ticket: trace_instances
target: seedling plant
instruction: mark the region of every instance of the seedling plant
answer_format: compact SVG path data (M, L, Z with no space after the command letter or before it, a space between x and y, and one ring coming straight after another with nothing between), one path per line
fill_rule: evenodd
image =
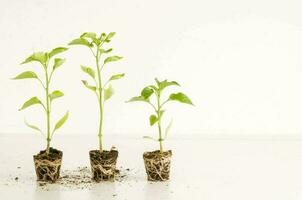
M51 124L51 120L52 106L54 100L63 96L65 94L59 90L51 91L51 86L53 75L58 69L65 61L65 59L57 57L57 55L67 50L67 48L63 47L59 47L54 49L49 52L38 52L34 53L25 60L20 64L25 64L34 62L38 63L42 67L44 74L44 79L40 77L33 71L25 71L13 78L14 80L25 79L35 79L39 82L43 89L45 94L45 98L44 101L36 96L33 97L26 101L23 105L19 110L23 110L34 105L40 105L45 112L46 120L46 131L43 131L37 126L27 122L26 119L24 120L26 125L30 128L35 130L39 132L43 135L45 135L46 141L46 154L49 154L51 141L55 132L65 123L68 118L69 112L67 111L63 117L58 120L53 128L52 128Z
M151 116L150 114L149 120L150 126L157 124L158 128L158 139L154 139L154 138L149 136L145 136L144 138L151 139L159 142L160 152L161 153L165 152L164 151L163 145L163 141L167 139L168 134L169 130L170 129L172 124L172 119L166 128L164 133L163 135L162 128L162 119L165 112L164 106L168 103L174 101L187 104L193 105L192 101L190 100L188 96L183 93L180 92L176 93L171 93L167 99L163 101L162 100L163 91L168 87L171 86L181 86L175 81L171 81L163 80L165 81L160 81L156 78L155 80L156 84L154 85L150 85L144 88L141 92L140 96L137 96L132 98L128 101L126 102L134 102L138 101L147 103L149 105L153 108L154 112ZM155 102L153 101L152 103L151 98L153 96L155 96Z
M95 94L98 101L99 111L99 129L98 133L99 145L99 149L102 154L103 150L103 138L102 140L103 132L103 123L105 102L111 98L114 93L111 83L113 81L120 79L124 77L124 73L115 74L106 79L105 78L103 72L107 64L118 61L123 57L115 55L113 56L109 56L113 49L109 48L105 49L105 45L109 43L115 34L115 32L110 32L109 34L103 33L98 36L97 33L87 32L82 34L79 38L72 40L68 45L80 45L88 48L93 56L95 63L95 67L96 71L92 68L88 66L80 65L83 72L89 75L93 82L93 84L89 84L87 80L82 80L83 85L90 90Z

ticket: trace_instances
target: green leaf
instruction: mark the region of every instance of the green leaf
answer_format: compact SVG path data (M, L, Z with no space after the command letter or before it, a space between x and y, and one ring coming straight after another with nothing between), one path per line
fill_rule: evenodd
M156 86L152 85L149 85L151 86L147 86L153 89L155 91L153 92L158 92L158 88Z
M150 126L153 126L158 120L158 119L155 115L151 115L149 118Z
M179 93L174 94L174 93L169 96L169 100L176 101L183 103L184 103L188 104L193 105L192 101L184 94L179 92Z
M24 117L24 121L25 125L32 129L39 131L42 135L43 133L41 130L41 129L34 125L28 123Z
M35 72L30 71L26 71L22 73L13 78L15 80L20 79L24 79L31 78L38 79L38 77Z
M123 73L121 74L116 74L110 77L109 81L117 80L123 78L125 74Z
M160 90L162 90L167 87L170 86L181 86L175 81L170 81L172 82L165 80L161 82L160 83L160 87L159 85Z
M57 122L53 131L54 132L57 130L61 127L62 127L62 126L66 121L68 118L69 114L68 110L63 117Z
M85 38L78 38L73 40L67 45L82 45L86 46L90 48L91 47L93 47L93 45L88 42Z
M110 32L107 36L105 40L105 42L110 42L112 37L117 33L113 32Z
M63 47L59 47L54 49L49 53L49 58L50 58L58 54L68 50L68 48Z
M112 96L114 93L114 91L111 85L109 85L108 88L107 87L104 91L104 99L105 101L112 97Z
M126 100L127 104L129 102L141 101L144 102L148 102L150 101L141 96L136 96L138 97L133 97L127 101Z
M35 53L34 53L30 56L24 61L20 64L23 64L35 61L39 62L43 65L47 62L48 58L47 53L41 52L37 52Z
M58 90L53 91L50 95L49 93L50 102L51 101L57 98L64 96L64 93Z
M82 82L86 88L87 88L93 91L96 91L96 87L94 86L90 86L86 80L82 80Z
M106 37L106 34L104 33L102 33L99 38L102 42Z
M61 66L66 60L67 59L56 58L54 59L54 63L53 70L54 70Z
M154 93L153 89L152 89L148 86L149 87L145 87L141 92L141 96L145 98L146 99L147 99Z
M104 60L104 64L106 64L110 62L114 62L119 60L123 58L124 57L116 56L110 56L112 57L108 57Z
M82 71L86 73L92 77L94 80L95 78L95 72L92 68L81 65L81 67Z
M91 32L86 32L84 33L80 36L81 38L84 37L92 39L96 39L96 37L97 37L95 33Z
M97 35L95 33L91 32L88 32L84 33L79 37L84 38L88 38L92 40L97 46L98 44L99 46L100 42L97 38Z
M171 128L173 123L173 119L171 119L171 120L167 127L165 131L165 135L164 139L166 139L168 135L168 133L170 129Z
M100 53L109 53L114 49L111 48L106 50L104 49L100 49Z
M149 139L155 141L159 141L153 138L154 137L147 136L143 136L144 139Z
M20 111L27 108L28 107L33 106L31 105L39 104L43 105L41 101L36 97L33 97L31 98L25 102L21 108L18 110Z

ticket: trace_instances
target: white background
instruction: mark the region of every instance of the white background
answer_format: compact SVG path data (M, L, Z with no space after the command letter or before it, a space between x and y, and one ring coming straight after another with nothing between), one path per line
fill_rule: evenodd
M276 1L265 0L243 1L229 0L198 1L154 0L150 1L134 0L121 1L113 0L108 1L40 0L0 0L0 53L1 57L0 72L0 133L32 133L23 123L24 116L31 122L43 127L44 121L41 109L32 107L23 112L17 111L25 100L36 95L44 97L38 82L31 80L12 81L10 78L25 70L40 70L39 66L29 65L20 66L20 62L34 51L47 51L58 46L63 46L83 32L92 31L97 33L114 31L118 33L111 44L117 54L125 58L120 62L107 66L107 73L126 72L125 79L113 83L116 93L106 106L105 115L105 134L123 134L138 137L150 133L156 133L156 129L148 126L148 118L151 111L148 106L139 103L125 104L125 100L137 95L144 86L153 82L154 77L178 81L183 86L172 91L182 91L190 96L196 107L173 103L167 107L169 115L165 116L167 123L173 115L174 123L171 135L184 134L226 134L230 133L243 134L299 134L302 130L302 97L301 93L302 75L302 22L301 1ZM98 107L94 95L83 87L80 80L88 78L80 69L79 64L94 65L90 51L83 47L75 47L63 55L68 61L55 73L53 89L61 89L66 95L54 103L54 119L59 119L68 108L71 118L57 134L97 134L98 124Z
M302 122L302 94L301 90L302 80L302 22L301 1L255 0L251 1L237 0L213 0L209 1L197 0L144 0L84 0L0 0L0 153L0 199L112 199L116 200L135 199L193 199L216 200L226 199L237 200L297 200L302 198L301 170L302 166ZM72 190L56 185L41 191L36 180L31 156L45 147L45 141L24 125L23 118L44 128L45 121L41 107L33 107L21 112L17 111L25 100L33 96L45 97L36 80L9 80L24 70L33 70L42 75L39 65L19 65L23 60L35 51L48 51L58 46L66 46L68 42L87 30L99 33L113 31L117 33L111 44L116 54L124 57L123 61L106 66L106 75L125 72L127 77L112 84L117 93L109 100L105 110L105 139L104 144L106 149L113 145L119 149L118 167L131 168L123 182L95 184L89 189ZM81 80L89 78L80 69L80 64L95 66L90 51L83 47L73 47L66 53L61 55L68 60L54 75L52 90L59 89L65 93L65 97L54 101L54 120L60 118L67 110L71 111L69 120L59 131L52 145L64 152L62 172L89 165L88 151L97 147L98 109L95 96L82 85ZM142 141L142 135L156 135L156 127L149 127L148 118L152 110L142 103L124 104L130 97L138 95L143 87L153 82L154 77L178 81L183 86L166 92L182 91L190 97L196 106L172 103L167 108L164 127L173 115L174 123L170 134L171 140L165 141L164 148L173 150L171 181L154 184L147 182L142 159L142 152L159 148L157 143Z

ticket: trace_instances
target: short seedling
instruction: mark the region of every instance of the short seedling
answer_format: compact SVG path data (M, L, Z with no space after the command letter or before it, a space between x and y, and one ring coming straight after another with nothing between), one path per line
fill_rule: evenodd
M146 87L141 91L141 95L136 97L131 98L128 102L132 102L137 101L145 102L153 108L155 113L151 115L150 114L149 121L150 125L152 126L157 123L158 127L158 139L154 139L153 137L146 136L143 138L151 139L159 142L160 150L161 153L165 152L164 151L162 142L166 139L170 128L172 124L172 119L171 121L165 130L165 134L163 136L162 129L162 118L165 112L164 107L168 102L177 101L179 102L188 104L193 105L192 101L184 94L180 92L178 93L174 93L170 94L168 98L164 101L162 103L162 94L165 88L169 86L180 86L177 82L164 80L165 81L160 81L157 79L155 79L156 83L156 85L151 85ZM155 95L156 102L152 103L150 99L150 98Z
M91 77L95 85L91 85L85 80L82 81L85 87L94 92L96 96L98 101L99 111L100 116L99 119L99 129L98 133L99 143L99 148L100 152L103 152L103 143L102 139L103 133L103 115L105 103L107 100L111 98L114 93L114 91L110 83L113 81L124 77L124 73L121 73L113 75L104 82L103 72L105 65L122 59L122 56L108 56L102 60L102 56L108 55L112 50L112 48L104 49L104 45L110 42L112 38L115 34L114 32L107 34L103 33L98 36L94 33L90 32L87 32L82 34L79 38L75 39L68 44L71 45L81 45L89 48L94 58L96 67L96 71L90 67L81 65L82 72L83 71Z
M166 100L162 101L161 97L162 97L163 90L169 86L180 86L177 82L164 80L165 81L160 81L157 79L155 79L157 85L150 85L146 87L141 91L141 95L136 97L131 98L128 102L141 101L146 103L150 105L154 110L154 114L150 115L149 120L150 125L152 126L157 123L158 127L158 139L154 139L153 137L147 136L143 137L146 138L151 139L159 142L160 149L152 152L144 152L143 157L146 171L147 175L149 181L164 181L169 180L170 174L170 163L172 154L172 150L164 151L162 142L167 139L168 132L172 124L172 119L167 127L163 136L162 129L162 119L165 112L164 107L168 102L175 101L188 104L193 105L192 101L183 93L174 93L170 94ZM155 103L152 103L150 98L155 95Z
M54 100L64 95L62 91L56 90L50 92L50 86L54 72L65 62L65 59L60 58L56 57L56 55L63 52L68 49L64 47L59 47L54 49L49 52L38 52L34 53L30 56L23 62L20 64L24 64L33 62L37 62L41 65L44 72L44 82L34 71L26 71L18 75L14 78L15 80L20 79L36 79L40 83L44 90L45 94L45 100L44 102L37 97L33 97L26 101L23 105L19 110L23 110L31 106L36 105L40 105L45 112L46 118L46 131L44 132L36 126L31 124L24 120L26 125L31 128L37 131L46 136L46 142L47 146L46 149L46 153L49 154L50 148L50 143L55 132L64 124L68 117L68 110L66 114L59 120L51 130L51 116L52 104Z

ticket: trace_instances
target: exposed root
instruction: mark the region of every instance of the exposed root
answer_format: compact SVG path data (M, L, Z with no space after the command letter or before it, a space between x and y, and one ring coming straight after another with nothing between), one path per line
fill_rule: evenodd
M36 173L37 175L37 180L40 181L49 181L54 182L59 178L60 174L61 163L61 159L58 159L54 161L50 161L45 159L43 160L34 159Z
M55 153L56 155L51 154L47 155L44 151L42 151L37 155L34 156L35 172L36 170L37 180L40 181L55 182L60 176L60 171L62 159L62 152L57 150L51 149L51 151L55 151Z
M114 181L115 174L119 171L117 170L116 169L116 164L118 153L117 151L105 151L101 153L98 151L90 151L90 159L91 167L93 178L96 182L105 181Z
M172 153L172 151L168 151L161 153L159 151L156 151L152 152L145 152L143 155L145 166L146 171L148 178L149 181L164 181L169 180L170 172L170 164Z

